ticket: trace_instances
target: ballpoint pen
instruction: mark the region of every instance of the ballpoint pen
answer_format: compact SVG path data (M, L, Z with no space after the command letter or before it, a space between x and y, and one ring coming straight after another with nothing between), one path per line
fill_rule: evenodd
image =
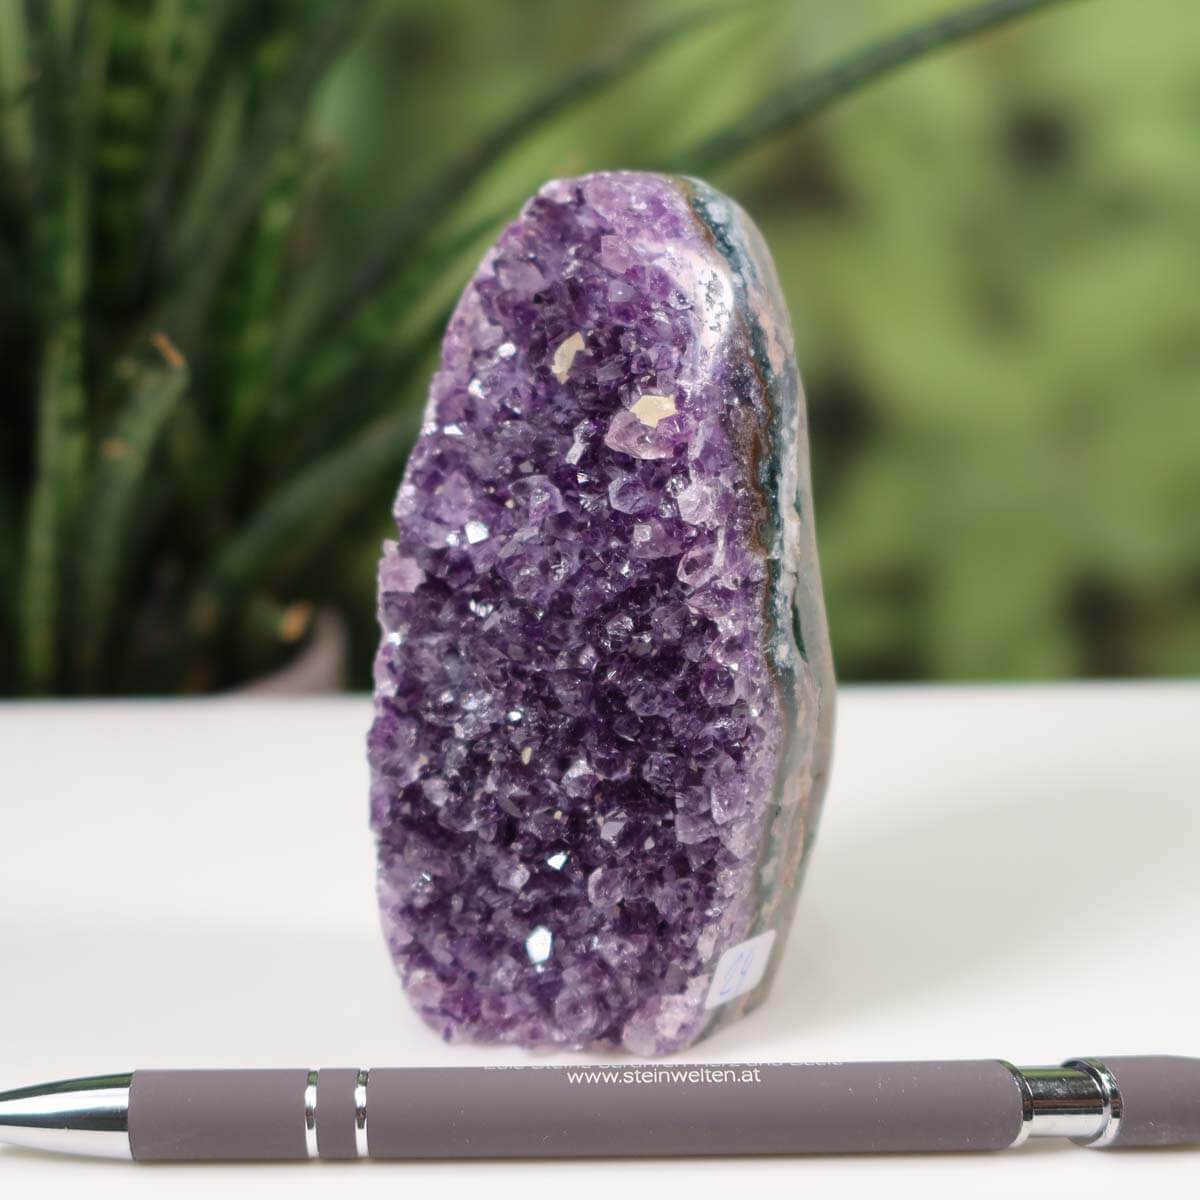
M1073 1059L1061 1066L1019 1068L1001 1060L929 1062L676 1064L667 1062L588 1066L253 1070L150 1070L49 1084L0 1094L0 1141L52 1151L144 1161L588 1157L983 1151L1017 1147L1029 1137L1061 1137L1095 1148L1179 1145L1200 1140L1200 1058L1152 1056Z

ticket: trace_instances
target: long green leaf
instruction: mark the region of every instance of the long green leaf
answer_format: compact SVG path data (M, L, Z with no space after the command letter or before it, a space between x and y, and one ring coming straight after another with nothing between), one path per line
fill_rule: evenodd
M147 174L153 170L154 136L160 126L164 100L153 41L153 19L144 0L109 0L109 53L107 77L97 103L93 185L95 199L92 214L92 264L89 294L93 344L109 342L136 306L140 248L145 242L145 223L139 206Z
M134 365L128 384L129 399L119 419L98 445L90 485L87 553L84 559L76 621L77 654L80 679L85 689L94 689L100 684L116 602L127 575L133 512L141 496L148 468L160 436L189 383L186 364L165 337L156 341L160 362Z
M281 555L294 561L320 540L330 512L338 512L339 489L354 473L344 474L338 464L357 462L368 480L374 463L378 466L398 462L397 445L402 449L416 430L421 406L405 404L398 397L425 375L417 369L428 359L441 337L453 310L439 310L404 344L383 357L363 359L348 380L341 380L324 395L326 405L335 403L338 396L361 395L370 399L384 392L391 398L393 415L364 417L352 408L348 421L355 423L342 445L315 458L268 500L230 542L208 576L207 591L227 599L273 572ZM371 446L374 432L396 430L401 442L389 441L381 459L375 459ZM283 529L290 534L286 542L275 535ZM353 503L352 493L340 498Z
M614 83L698 29L747 10L752 4L716 3L670 18L626 45L609 52L553 85L474 142L431 185L416 194L390 229L384 241L357 270L347 273L345 284L329 298L301 339L301 345L316 337L327 338L347 323L388 283L429 227L431 216L449 211L501 157L513 150L554 119Z
M22 6L12 3L0 5L0 133L6 173L2 185L6 191L13 191L12 178L27 179L33 160L32 101L37 85L36 67L30 56L28 24Z
M66 36L53 24L49 8L33 0L26 6L32 46L42 83L35 91L35 218L33 234L39 277L38 305L43 333L38 396L36 475L29 509L23 584L23 624L22 655L27 687L37 693L53 687L58 669L56 638L58 621L69 585L66 575L66 548L79 508L87 451L83 305L88 271L89 171L95 97L103 77L105 55L104 4L86 4L77 17L87 25ZM71 48L86 47L86 58L72 62Z
M184 341L194 330L221 275L274 178L280 152L293 143L308 117L312 97L327 77L328 69L362 27L374 0L341 0L335 4L317 5L314 27L306 32L302 46L271 91L212 207L216 218L207 223L198 241L182 250L168 266L168 274L177 288L161 324Z
M141 201L146 233L134 255L139 260L138 277L159 284L160 300L125 340L133 352L154 330L164 329L199 353L211 352L211 333L203 324L217 286L228 277L226 260L246 234L234 226L252 223L266 202L257 192L270 187L278 171L280 155L290 148L285 125L306 119L306 99L319 84L332 46L324 31L337 30L373 0L357 0L335 13L310 3L308 27L296 32L293 11L242 5L235 0L180 0L159 13L154 40L166 105L157 150ZM214 457L221 452L212 428L194 408L181 404L170 434L170 469L185 506L207 510L228 475ZM239 213L229 218L229 197L248 162L252 171ZM248 98L257 88L256 117L247 125ZM203 260L190 270L180 256L191 254ZM287 41L292 48L281 55L277 45ZM168 246L171 233L178 234L178 246ZM172 263L179 278L167 279Z
M182 0L164 34L162 56L164 60L160 83L165 96L162 127L139 207L146 231L137 251L139 266L137 277L144 281L166 236L173 214L174 193L191 148L193 128L198 114L214 102L218 84L232 57L228 43L234 0Z
M260 508L227 543L207 573L188 611L192 639L202 639L215 631L236 599L284 567L305 560L328 534L329 530L359 504L363 487L388 468L395 469L415 433L420 418L418 406L397 404L392 414L368 422L336 449L325 453L297 473ZM416 379L415 367L428 356L445 327L450 311L438 312L408 344L381 361L363 362L352 389L367 392L383 381Z
M0 242L0 288L6 296L16 295L28 286L28 282L14 252Z
M2 680L12 677L9 671L12 651L17 643L16 632L16 590L14 586L18 576L18 556L17 529L9 498L5 490L0 487L0 693L4 690Z
M227 416L222 452L233 471L259 429L263 413L271 406L271 366L273 345L279 334L279 311L290 240L323 177L321 156L310 148L298 149L282 155L281 169L254 224L245 258L234 266L223 283L218 304L227 321L231 316L235 327L223 340L228 344L220 370L228 381L225 409Z
M356 325L352 335L306 358L306 369L295 377L279 380L271 387L274 395L264 423L271 438L278 438L285 427L305 426L310 414L329 401L331 391L336 388L344 395L361 394L360 378L365 372L377 376L379 369L396 369L397 354L406 364L410 345L427 345L431 333L440 336L448 315L440 310L429 324L422 325L414 338L410 335L394 345L394 322L387 322L378 339L371 332ZM419 248L393 281L387 296L388 303L400 311L421 296L439 279L456 276L456 266L465 254L515 210L517 203L495 210L433 244Z
M194 633L203 636L212 631L232 599L257 580L277 569L281 560L302 561L336 524L358 506L364 486L386 469L395 469L415 430L416 417L402 414L377 420L347 444L319 459L273 495L252 519L225 545L190 610Z
M410 394L424 387L428 379L427 365L441 341L453 310L452 305L436 309L426 316L400 345L388 348L385 352L360 356L349 371L340 372L327 381L323 389L308 399L307 408L299 410L299 419L291 423L300 436L285 439L285 429L280 429L277 435L281 461L309 462L321 454L329 443L338 444L353 437L365 425L396 409L400 396ZM317 413L325 414L319 421Z
M775 134L814 115L869 84L909 64L980 33L997 28L1029 14L1064 4L1069 0L990 0L923 22L891 38L859 50L775 93L733 124L681 154L668 168L676 172L700 174L717 167Z

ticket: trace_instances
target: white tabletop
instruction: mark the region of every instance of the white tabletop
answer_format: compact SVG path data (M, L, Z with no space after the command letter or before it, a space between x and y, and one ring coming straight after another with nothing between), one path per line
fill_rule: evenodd
M690 1061L1002 1057L1027 1065L1094 1053L1200 1053L1200 683L1037 687L843 689L832 791L791 943L772 997L763 1009L687 1054ZM0 705L0 1087L136 1067L487 1064L531 1062L521 1051L445 1046L408 1011L376 926L363 745L370 704L362 697ZM326 1194L438 1196L476 1189L489 1200L532 1196L598 1198L645 1180L697 1198L741 1191L874 1196L1051 1195L1189 1194L1200 1181L1200 1151L1096 1152L1036 1141L1011 1154L877 1158L149 1167L0 1151L0 1192L6 1195L137 1196Z

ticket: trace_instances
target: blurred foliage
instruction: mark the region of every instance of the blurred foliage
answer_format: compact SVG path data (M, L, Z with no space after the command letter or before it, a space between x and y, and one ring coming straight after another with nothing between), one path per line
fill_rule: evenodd
M819 108L882 63L853 57L849 73L824 68L879 40L915 55L929 47L886 42L889 34L956 9L933 0L608 1L408 0L0 0L0 356L6 388L0 460L0 691L196 691L235 684L289 656L318 608L340 609L352 632L351 685L364 685L374 634L374 564L448 308L501 219L546 177L619 166L697 168L740 199L762 225L782 271L809 397L818 523L835 652L842 678L995 678L1194 673L1200 669L1200 288L1200 39L1194 0L1092 0L997 30L878 82L793 129L806 105ZM992 17L1040 2L993 0Z

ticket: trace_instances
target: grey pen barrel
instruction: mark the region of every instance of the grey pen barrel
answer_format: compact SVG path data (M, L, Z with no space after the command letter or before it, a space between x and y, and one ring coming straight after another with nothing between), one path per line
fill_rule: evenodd
M1023 1095L1012 1069L997 1060L953 1062L681 1065L659 1064L601 1067L449 1068L376 1069L368 1072L318 1072L314 1088L306 1071L137 1071L132 1080L129 1121L132 1156L141 1161L335 1157L366 1156L375 1159L726 1155L998 1150L1017 1142L1023 1123Z
M1200 1059L1175 1056L1149 1056L1135 1057L1110 1056L1090 1062L1102 1064L1115 1084L1120 1103L1115 1135L1109 1144L1114 1148L1169 1146L1200 1142Z
M1012 1073L999 1062L859 1064L738 1064L691 1067L656 1066L486 1071L468 1080L456 1069L434 1069L423 1072L381 1071L371 1079L371 1120L384 1116L368 1133L372 1158L446 1157L795 1154L1003 1149L1015 1140L1021 1124L1021 1099Z
M306 1105L309 1071L291 1070L135 1070L130 1089L128 1123L131 1155L136 1161L224 1161L308 1159Z
M561 1067L147 1071L50 1083L0 1093L0 1142L44 1150L147 1161L665 1156L965 1151L1018 1147L1027 1137L1067 1138L1093 1149L1200 1144L1200 1059L1165 1056L1074 1059L1057 1066L1016 1067L998 1060L950 1062L694 1064L644 1063Z

